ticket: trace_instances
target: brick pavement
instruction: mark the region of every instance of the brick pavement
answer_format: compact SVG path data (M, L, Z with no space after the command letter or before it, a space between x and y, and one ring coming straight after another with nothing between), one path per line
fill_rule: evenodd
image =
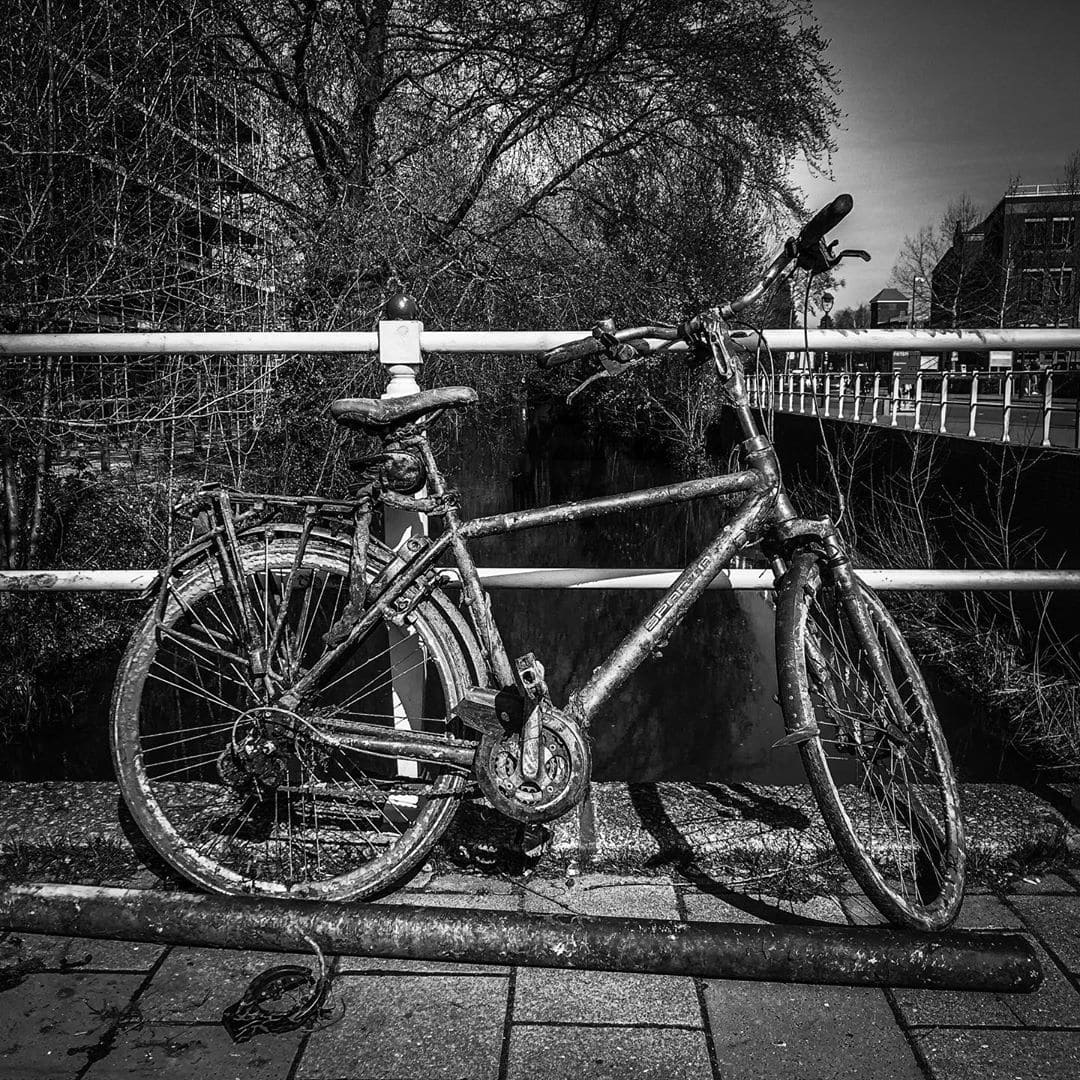
M239 997L254 973L284 961L281 955L21 936L0 940L0 962L37 961L21 983L0 992L0 1078L190 1077L319 1080L458 1078L652 1077L738 1080L861 1077L948 1080L1075 1080L1080 1070L1080 884L1068 871L1018 883L1007 895L974 892L966 902L960 925L976 930L1009 929L1030 936L1041 953L1047 980L1036 994L1024 996L928 991L859 989L703 980L680 977L472 966L341 957L335 961L332 1001L338 1021L318 1031L262 1036L233 1045L219 1023L222 1007ZM536 911L573 909L582 913L740 921L878 921L855 892L792 903L655 877L595 874L582 875L571 888L562 880L530 880L523 884L464 874L442 875L384 901Z

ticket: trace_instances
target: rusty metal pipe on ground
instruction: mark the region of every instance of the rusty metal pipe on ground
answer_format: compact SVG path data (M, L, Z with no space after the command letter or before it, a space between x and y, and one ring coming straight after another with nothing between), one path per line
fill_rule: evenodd
M31 883L0 890L0 926L15 931L201 946L296 952L309 951L315 941L325 953L388 958L687 975L698 977L843 985L1023 992L1035 990L1043 979L1040 964L1029 942L1017 935L955 933L927 935L889 929L824 925L795 926L695 923L562 914L546 915L373 903L345 904Z

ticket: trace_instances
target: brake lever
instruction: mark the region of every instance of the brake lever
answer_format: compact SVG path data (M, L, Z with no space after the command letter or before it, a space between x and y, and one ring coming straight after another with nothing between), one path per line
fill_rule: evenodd
M566 398L567 405L588 386L599 379L620 375L631 367L641 363L651 350L645 341L636 346L619 342L612 332L600 324L593 331L593 335L600 344L601 348L599 355L603 370L595 372L576 386Z
M842 249L839 253L830 263L830 267L834 267L840 263L844 258L851 257L856 257L867 262L871 261L871 256L866 250L860 249Z

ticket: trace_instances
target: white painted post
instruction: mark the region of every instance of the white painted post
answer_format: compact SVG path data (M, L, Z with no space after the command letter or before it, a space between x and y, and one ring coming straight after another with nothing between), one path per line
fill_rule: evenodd
M898 427L898 416L900 389L900 373L893 373L892 379L891 396L891 427Z
M405 673L392 678L392 703L395 728L421 730L425 690L424 655L415 633L391 625L387 628L393 668ZM420 389L417 379L422 362L420 343L423 323L410 320L382 320L378 325L379 359L388 372L389 381L382 399L396 398L418 393ZM386 507L384 511L384 540L394 549L413 538L427 535L427 516ZM413 779L419 777L419 765L414 760L398 759L399 777ZM416 810L416 796L394 796L393 803L405 817Z
M1044 374L1043 403L1043 428L1041 445L1045 447L1051 446L1051 425L1053 406L1053 370L1048 368Z
M826 417L830 416L830 404L832 384L831 374L827 372L824 375L824 414Z
M871 424L877 424L881 403L881 376L880 372L875 372L873 380L872 395L872 401Z
M799 410L800 414L805 413L806 379L805 373L800 370L799 379ZM1078 419L1078 439L1080 439L1080 419ZM1078 402L1080 402L1080 395L1078 395Z
M916 374L915 387L914 421L913 428L915 431L921 430L921 415L923 395L923 374L921 370Z
M862 376L861 372L857 372L855 376L854 385L854 412L853 419L857 421L861 420L862 394Z
M1004 374L1003 390L1002 425L1001 442L1006 443L1010 441L1011 410L1013 383L1013 372L1009 371Z
M838 396L839 400L838 409L838 418L843 419L844 415L844 400L847 387L847 377L846 373L841 373L839 377L839 387Z
M969 400L969 424L968 437L972 438L976 438L976 423L978 400L979 375L978 370L973 370Z
M939 433L943 434L947 433L947 416L949 391L948 390L950 374L947 372L941 374L940 388L939 417Z

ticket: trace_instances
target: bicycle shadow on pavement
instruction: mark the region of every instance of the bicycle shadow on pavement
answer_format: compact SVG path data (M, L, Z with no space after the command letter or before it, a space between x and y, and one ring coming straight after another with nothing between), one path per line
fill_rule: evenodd
M792 909L825 892L835 895L846 873L831 848L824 826L805 802L810 794L801 788L773 788L747 784L694 783L690 784L638 783L625 786L642 828L652 837L659 851L645 862L651 868L669 867L705 895L715 897L746 915L772 923L794 925L833 925L833 921Z

